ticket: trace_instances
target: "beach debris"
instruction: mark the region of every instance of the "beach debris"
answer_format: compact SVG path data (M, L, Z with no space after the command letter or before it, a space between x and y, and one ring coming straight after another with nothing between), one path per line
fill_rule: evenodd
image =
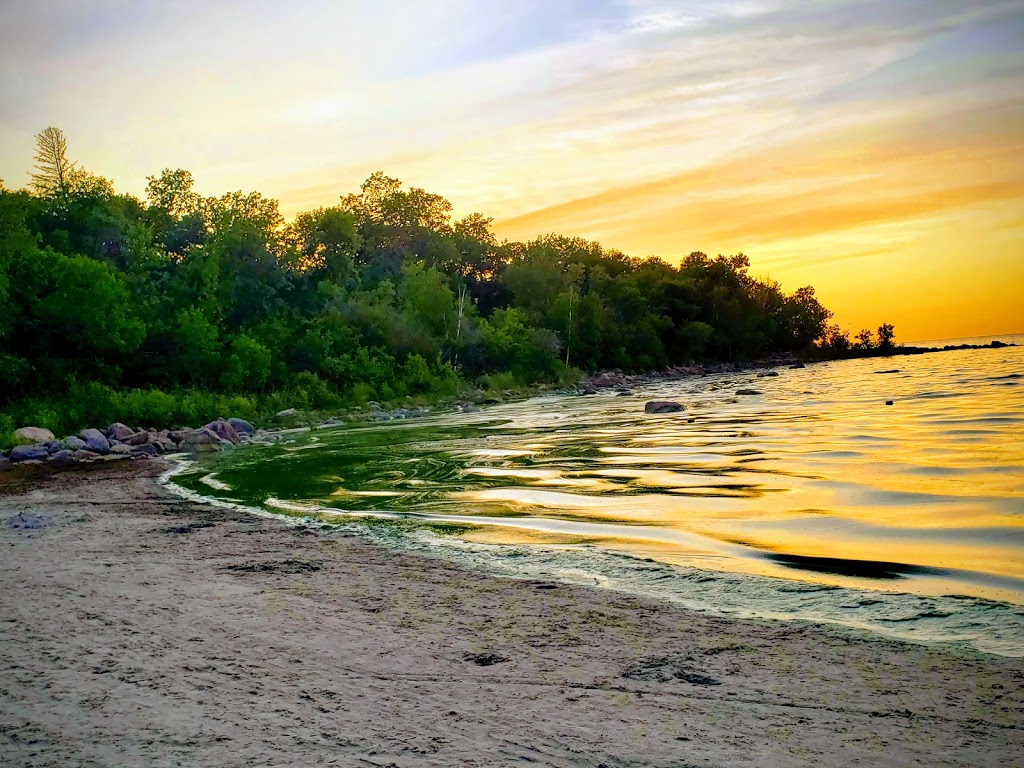
M508 658L494 653L467 653L464 657L465 660L473 663L479 666L491 666L508 661Z
M37 427L22 427L14 431L14 437L19 440L28 441L35 443L45 443L55 440L54 434L48 429Z
M320 571L323 565L319 563L297 559L288 559L280 561L252 562L226 566L226 570L244 573L278 573L295 574Z
M686 407L677 402L671 401L650 401L645 404L645 412L652 414L674 413L684 411Z
M633 680L648 682L667 682L678 680L694 685L709 686L718 686L722 682L694 668L695 662L691 657L677 656L661 656L639 660L628 666L622 673L622 677Z
M22 511L8 519L8 524L11 529L18 530L40 530L44 529L52 524L52 518L47 515L28 513Z
M744 396L761 395L762 393L761 391L754 389L743 388L736 391L736 395Z

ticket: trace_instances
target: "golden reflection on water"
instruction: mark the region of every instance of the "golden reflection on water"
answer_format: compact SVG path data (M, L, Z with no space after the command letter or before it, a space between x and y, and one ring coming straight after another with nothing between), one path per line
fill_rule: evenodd
M508 413L519 432L558 428L567 439L551 442L551 451L530 448L530 465L484 462L498 453L480 453L464 475L504 481L500 484L453 491L449 498L474 517L533 519L535 527L486 526L465 537L474 542L600 547L674 563L856 586L908 589L905 579L881 584L877 578L801 570L744 552L779 553L804 557L903 564L933 570L913 583L914 590L935 594L945 590L1024 602L1024 590L1003 583L963 583L959 571L1024 580L1024 397L1015 377L1024 367L1024 350L1018 348L941 354L899 359L900 374L875 374L893 361L870 360L823 364L756 381L764 395L740 399L730 394L752 376L724 377L725 381L665 383L633 398L596 397L571 401L519 419ZM677 399L689 406L681 416L637 416L644 399ZM585 523L619 525L617 534L595 535ZM581 523L576 535L552 528L555 520ZM516 455L515 437L509 438L503 457ZM573 455L567 443L588 449ZM683 542L671 532L697 537Z

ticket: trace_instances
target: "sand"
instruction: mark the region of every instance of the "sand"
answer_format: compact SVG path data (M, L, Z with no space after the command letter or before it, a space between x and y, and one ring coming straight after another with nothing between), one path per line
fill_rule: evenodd
M3 766L502 766L1024 766L1024 661L948 649L905 644L845 630L798 623L725 620L598 589L494 578L431 559L381 549L350 535L315 532L236 511L184 502L157 485L158 461L37 476L20 485L11 471L0 476L0 760ZM51 525L41 530L15 528L7 521L23 512L47 517Z

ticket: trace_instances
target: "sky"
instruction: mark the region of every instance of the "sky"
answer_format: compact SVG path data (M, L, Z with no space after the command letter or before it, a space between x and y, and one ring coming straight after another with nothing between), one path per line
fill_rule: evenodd
M274 1L0 0L0 177L9 189L27 185L36 131L53 124L68 134L70 155L126 192L143 196L147 177L166 167L189 169L203 195L254 189L278 199L285 214L334 203L376 170L449 198L460 216L476 210L494 218L498 236L526 240L550 232L588 237L635 256L657 256L674 263L692 251L748 254L754 273L775 277L788 291L809 283L849 330L894 323L899 341L1024 332L1024 0L870 0L859 2L800 0L308 0Z

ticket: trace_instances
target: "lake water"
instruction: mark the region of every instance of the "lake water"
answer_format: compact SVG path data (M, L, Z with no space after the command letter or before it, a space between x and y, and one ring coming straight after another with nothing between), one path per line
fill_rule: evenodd
M248 448L185 466L172 480L183 491L261 511L341 524L389 546L422 550L500 575L589 583L731 615L802 619L849 625L886 635L925 642L949 642L1003 655L1024 656L1024 336L1003 336L1023 346L818 364L764 378L753 372L671 381L639 388L630 396L547 396L470 413L438 414L415 420L355 425L321 430L272 447ZM687 406L682 414L644 414L646 400L672 399ZM762 394L737 396L740 388L754 388Z

